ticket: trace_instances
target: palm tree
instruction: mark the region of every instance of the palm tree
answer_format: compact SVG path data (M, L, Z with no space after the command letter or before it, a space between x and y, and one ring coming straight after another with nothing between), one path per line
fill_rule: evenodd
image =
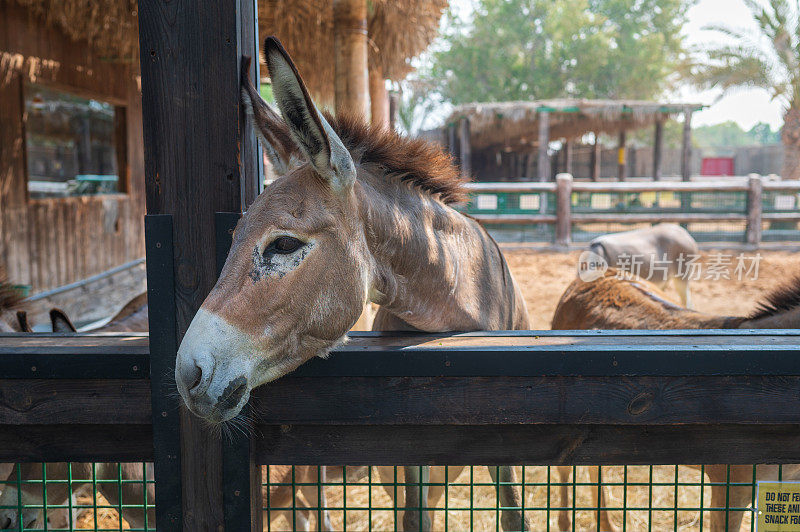
M769 91L773 98L784 103L784 124L782 136L785 152L782 174L783 179L800 179L800 10L797 3L786 0L744 0L758 26L758 32L750 32L723 26L711 26L707 28L722 33L736 43L705 49L709 60L703 66L696 66L693 74L695 83L705 88L721 88L725 91L738 88L755 87Z

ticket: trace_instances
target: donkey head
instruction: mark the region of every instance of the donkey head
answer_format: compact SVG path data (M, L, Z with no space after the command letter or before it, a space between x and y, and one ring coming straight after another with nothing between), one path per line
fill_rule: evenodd
M316 108L291 59L277 40L269 37L265 44L266 59L282 121L259 96L245 76L242 100L267 144L267 151L278 169L286 172L259 196L238 224L233 237L233 243L220 278L191 323L179 349L176 364L176 378L178 390L188 407L196 414L215 424L236 417L254 388L290 372L313 356L325 356L356 322L367 299L371 267L355 194L356 169L352 156L333 129Z

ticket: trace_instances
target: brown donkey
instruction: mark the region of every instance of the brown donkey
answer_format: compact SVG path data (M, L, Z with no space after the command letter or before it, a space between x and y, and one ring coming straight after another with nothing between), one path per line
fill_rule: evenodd
M285 375L314 356L326 357L332 348L343 341L368 301L379 305L373 329L390 330L451 331L490 329L524 329L529 326L525 303L496 244L476 222L458 213L449 204L463 197L457 171L443 151L423 141L405 139L388 130L366 126L360 119L319 113L289 56L277 40L269 37L265 44L266 60L282 119L260 98L243 73L242 101L252 115L276 167L287 172L265 189L238 223L228 258L217 283L194 318L180 346L176 363L176 381L180 394L191 411L210 422L219 424L237 416L254 388ZM405 528L431 528L430 515L407 511L402 518ZM503 527L518 530L524 526L521 510L503 510ZM500 503L509 509L522 506L514 488L503 486ZM406 508L420 508L419 489L407 492ZM416 467L405 468L406 482L417 483L420 476ZM499 476L503 482L513 481L511 468L503 467ZM489 469L497 480L496 467Z
M748 317L729 317L709 315L684 308L670 301L667 295L653 284L640 278L618 275L616 270L610 269L601 277L588 283L576 278L561 296L552 321L552 330L602 329L769 329L800 328L800 276L767 295ZM726 504L726 480L732 483L750 483L753 479L753 465L731 465L729 479L727 465L711 465L704 468L711 482L721 484L711 486L712 499L711 506L717 508L746 508L751 502L751 489L747 486L730 488L729 499ZM744 511L716 512L711 512L711 531L739 531L744 515ZM777 466L758 466L755 477L759 480L777 479ZM783 479L788 480L800 480L800 465L791 465L783 467ZM611 523L607 511L600 513L599 529L616 531L617 527ZM559 512L559 527L563 530L569 529L570 519L566 509ZM568 481L572 467L558 467L562 483ZM598 469L594 467L589 469L592 484L598 482ZM561 489L562 507L567 503L567 489L565 484ZM604 507L605 489L599 495L599 505ZM597 491L592 489L592 497L598 497Z

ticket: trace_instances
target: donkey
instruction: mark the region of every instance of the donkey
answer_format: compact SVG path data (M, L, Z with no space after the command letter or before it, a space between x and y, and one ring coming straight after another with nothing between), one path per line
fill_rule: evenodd
M221 276L193 319L180 346L176 362L176 385L190 411L211 423L223 423L237 416L254 388L289 373L314 356L326 357L332 348L343 342L368 301L379 305L372 328L378 330L447 331L489 329L527 329L528 318L524 300L497 245L477 223L454 210L450 204L464 197L458 174L448 155L425 141L405 139L386 129L368 126L356 117L323 115L317 110L294 64L277 39L270 37L265 42L266 59L282 121L257 94L243 69L242 103L251 114L276 168L287 168L284 174L266 188L239 222ZM417 509L427 496L414 489L406 493L406 509L402 519L405 529L431 529L431 517ZM527 528L515 490L501 489L504 529ZM406 467L404 476L409 484L421 481L416 467ZM503 467L499 476L504 482L513 479L511 468ZM489 468L497 482L496 468Z
M663 223L651 227L600 236L591 241L588 250L601 257L609 266L627 271L649 280L663 289L672 281L683 305L693 309L689 289L689 279L683 267L693 257L697 257L699 253L697 243L689 233L679 225L668 223Z
M693 311L672 303L658 287L646 280L619 275L613 270L608 270L603 276L593 281L587 282L577 279L572 282L560 299L552 321L552 330L598 329L769 329L800 328L800 276L771 292L765 298L749 316L714 316ZM727 465L711 465L704 468L712 483L712 507L726 507L726 489ZM725 512L711 512L711 530L738 531L744 515L743 511L729 511L725 528ZM727 507L738 508L747 507L751 499L751 489L746 487L731 487ZM753 465L730 466L730 483L750 483L753 478ZM777 466L758 466L756 480L777 479ZM783 479L800 480L800 464L783 467ZM610 522L607 512L602 511L598 525L601 530L617 531L617 527ZM559 527L565 530L570 526L569 514L563 509L559 514ZM571 467L559 467L558 471L562 481L568 480ZM598 471L594 466L589 471L592 483L597 483ZM601 491L599 501L593 501L602 508L605 492ZM561 491L562 501L566 502L567 495L565 486ZM598 497L597 492L592 490L593 497Z

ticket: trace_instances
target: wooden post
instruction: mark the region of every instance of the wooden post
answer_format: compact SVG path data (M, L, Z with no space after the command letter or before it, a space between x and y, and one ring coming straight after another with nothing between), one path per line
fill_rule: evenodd
M215 253L215 212L242 212L248 189L252 195L258 190L258 163L255 136L239 105L241 55L258 58L255 0L220 0L201 7L183 4L169 5L169 16L165 16L163 2L142 2L139 7L146 201L148 215L171 215L173 224L175 307L160 311L173 320L151 321L150 334L157 336L167 329L174 333L174 347L178 345L195 313L217 280ZM162 398L162 403L171 401L172 408L154 412L154 416L175 417L170 425L179 431L179 447L164 449L164 440L172 441L169 434L154 434L156 476L170 480L157 488L158 530L261 530L259 469L245 443L244 462L233 463L223 490L223 445L218 434L189 412L177 398ZM175 353L167 352L158 373L174 371ZM241 500L248 511L240 512L242 505L229 506L237 515L225 515L222 501ZM251 78L257 80L257 61L251 61ZM172 515L163 514L161 501L165 508L178 508Z
M761 176L757 174L748 174L748 181L747 223L746 228L746 242L748 246L757 247L760 245L762 237L762 194L763 184Z
M457 162L457 159L459 155L456 148L457 147L456 134L456 128L455 124L447 124L447 147L449 152Z
M368 89L367 5L367 0L333 0L335 68L335 82L334 86L335 110L337 114L344 111L369 118Z
M572 175L573 173L573 139L566 139L564 144L565 156L565 173Z
M539 122L538 135L538 151L537 172L539 181L544 182L549 180L551 171L548 152L549 138L549 112L546 111L538 113Z
M390 124L390 102L385 80L382 71L378 66L370 68L369 75L369 89L371 116L372 125L389 128Z
M662 179L662 166L663 144L663 121L659 119L655 124L653 155L653 178L656 182Z
M691 138L691 125L692 111L688 110L684 112L684 118L682 146L681 159L681 169L682 179L685 181L689 181L691 177L691 157L692 153Z
M618 181L625 181L627 176L627 162L626 135L626 131L622 129L619 133L618 144Z
M390 129L394 131L396 129L397 113L399 105L399 95L396 91L389 92L389 125Z
M568 173L561 173L556 176L557 189L556 192L556 214L555 243L556 247L563 248L568 247L571 241L571 197L573 176Z
M595 137L593 147L591 162L591 179L594 181L598 181L600 176L601 160L601 147L599 141L599 134L595 132Z
M459 134L460 158L461 178L464 180L472 180L471 160L470 129L469 118L464 117L459 120Z
M537 155L533 152L528 152L526 156L525 168L524 175L524 181L534 181L534 168Z

